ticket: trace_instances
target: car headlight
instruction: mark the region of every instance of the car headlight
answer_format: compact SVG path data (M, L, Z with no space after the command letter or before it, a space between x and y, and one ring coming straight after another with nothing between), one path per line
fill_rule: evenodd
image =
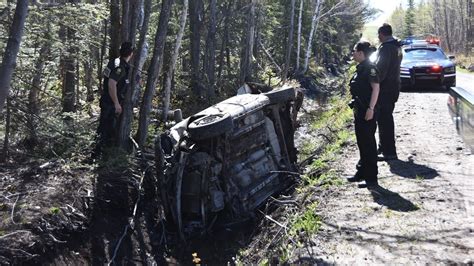
M444 69L445 73L454 73L455 71L455 66L450 66L452 67L447 67Z

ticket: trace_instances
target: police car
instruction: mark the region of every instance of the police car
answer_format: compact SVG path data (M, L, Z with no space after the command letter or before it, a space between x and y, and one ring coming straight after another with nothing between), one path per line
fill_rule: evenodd
M403 89L418 87L444 86L448 89L452 87L456 86L456 67L454 61L453 63L454 56L446 56L446 55L439 45L439 39L432 39L428 40L409 40L404 42L402 41L403 46L402 47L403 58L401 63L400 74Z

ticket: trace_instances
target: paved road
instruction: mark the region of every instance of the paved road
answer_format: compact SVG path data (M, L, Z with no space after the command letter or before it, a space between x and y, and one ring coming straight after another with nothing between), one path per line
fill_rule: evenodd
M474 74L472 74L457 72L456 82L458 87L460 87L468 91L472 94L474 95Z

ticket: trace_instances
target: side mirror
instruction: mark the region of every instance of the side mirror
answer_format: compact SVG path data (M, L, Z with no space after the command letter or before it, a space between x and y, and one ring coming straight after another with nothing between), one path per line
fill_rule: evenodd
M450 55L447 57L451 60L454 60L455 58L455 56L454 55Z

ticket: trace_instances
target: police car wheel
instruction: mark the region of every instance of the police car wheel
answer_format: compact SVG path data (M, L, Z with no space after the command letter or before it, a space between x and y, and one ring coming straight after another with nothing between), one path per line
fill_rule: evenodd
M233 125L232 119L230 115L225 113L219 114L205 115L192 118L188 125L188 132L191 138L195 140L202 140L207 138L211 138L222 134L232 129Z

